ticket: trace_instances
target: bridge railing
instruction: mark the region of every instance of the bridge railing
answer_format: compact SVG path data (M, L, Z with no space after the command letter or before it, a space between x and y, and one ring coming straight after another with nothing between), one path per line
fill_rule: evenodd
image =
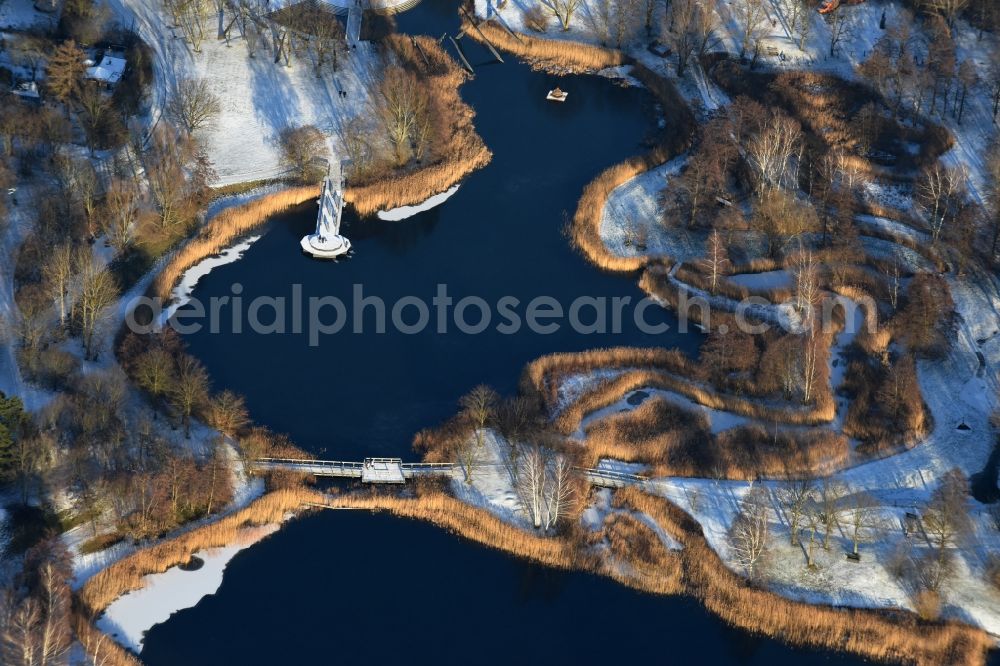
M636 484L642 484L648 481L648 477L620 471L596 468L579 469L588 479L600 485L611 485L620 486Z
M258 458L253 464L263 467L305 467L352 470L363 470L363 462L336 461L309 459L279 458Z
M262 468L282 468L322 470L360 476L364 468L365 462L335 461L311 459L277 458L258 458L254 464ZM641 485L649 481L649 477L611 469L593 468L577 468L587 479L598 485L617 487L636 484ZM447 473L461 468L461 464L446 462L426 463L428 462L402 463L396 458L370 458L369 461L384 461L398 464L402 472L408 477L421 474ZM481 463L473 466L477 468L494 467L502 467L503 463Z

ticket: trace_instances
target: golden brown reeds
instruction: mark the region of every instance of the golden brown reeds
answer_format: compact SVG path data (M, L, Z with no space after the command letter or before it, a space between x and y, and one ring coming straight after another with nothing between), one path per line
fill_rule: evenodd
M258 526L280 523L288 513L307 506L385 510L399 516L422 519L488 546L510 550L530 559L550 566L569 568L576 564L575 550L564 541L542 537L513 527L486 511L464 503L434 488L423 490L413 498L374 493L331 495L300 487L270 492L243 509L212 523L194 529L128 556L97 573L84 584L78 595L83 609L93 617L121 595L144 586L144 576L161 572L188 561L195 552L237 542L245 531Z
M601 383L585 393L577 400L561 412L555 420L555 425L560 432L568 434L576 430L586 415L615 403L628 393L641 389L659 389L676 393L706 407L736 414L764 422L814 426L826 424L832 421L835 415L835 404L828 385L824 391L820 385L814 404L800 407L782 407L743 397L718 393L710 388L661 371L649 370L633 370Z
M791 288L779 287L768 289L753 289L733 282L725 276L721 276L716 282L714 294L738 301L742 301L752 296L764 298L773 303L782 303L792 298ZM690 286L712 293L712 284L710 276L705 274L698 266L688 263L684 263L677 269L675 276L678 280Z
M775 433L757 425L740 426L715 435L709 432L710 424L704 414L690 412L659 397L653 397L631 412L616 413L586 427L585 451L588 466L593 466L601 457L649 465L653 476L709 477L742 480L761 478L796 478L828 474L844 467L848 462L850 448L847 437L828 430L795 433L786 431Z
M664 499L643 493L635 487L616 491L614 504L649 516L684 547L679 553L687 591L699 599L708 610L730 625L796 645L846 651L872 660L927 666L950 664L957 666L982 666L992 642L986 631L956 622L923 622L912 613L901 611L877 611L814 605L790 600L768 591L750 586L726 567L705 538L700 525L684 512Z
M345 192L345 200L353 205L360 215L369 215L377 211L420 203L434 195L445 191L474 171L489 163L493 155L474 129L474 110L459 97L458 89L468 76L445 52L437 41L424 35L412 38L392 33L384 41L395 53L402 66L418 75L429 94L431 116L434 120L435 138L420 166L408 171L381 176L369 181L352 182Z
M526 61L535 68L558 73L592 72L625 64L628 60L621 52L613 49L590 45L568 40L555 40L520 34L515 37L499 26L490 21L482 21L477 24L484 36L497 48L512 54ZM464 34L478 41L482 41L481 35L463 18L462 25Z
M572 220L570 234L573 244L595 265L605 270L616 272L630 272L639 270L654 261L666 264L671 258L645 256L625 257L612 253L601 239L600 230L605 205L613 190L640 174L664 163L687 148L691 142L696 125L693 115L683 99L670 82L638 63L633 63L632 73L657 99L670 114L668 128L652 150L644 155L630 158L605 170L585 187Z
M696 470L706 466L700 464L700 459L711 447L710 423L706 415L687 410L657 395L648 399L631 411L612 414L588 425L585 429L585 440L583 450L583 465L594 468L600 459L605 458L634 463L641 463L655 467L655 476L692 476Z
M165 301L169 299L171 291L186 270L205 258L215 255L233 244L236 240L261 226L273 216L289 210L319 196L318 186L303 186L282 190L256 199L247 203L224 210L206 223L195 236L176 251L153 281L149 292Z
M638 517L629 513L615 512L606 517L601 530L591 537L592 540L602 541L607 544L610 556L603 559L600 568L603 573L622 584L651 593L671 595L682 593L684 588L680 558L666 547L663 541L650 526Z

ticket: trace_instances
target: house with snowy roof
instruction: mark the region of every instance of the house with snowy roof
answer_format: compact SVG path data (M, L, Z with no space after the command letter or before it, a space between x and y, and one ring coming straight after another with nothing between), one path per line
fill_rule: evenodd
M86 60L87 68L85 74L86 78L100 82L109 88L113 88L120 80L124 72L127 65L126 59L120 56L113 54L110 52L105 52L98 63L91 60Z

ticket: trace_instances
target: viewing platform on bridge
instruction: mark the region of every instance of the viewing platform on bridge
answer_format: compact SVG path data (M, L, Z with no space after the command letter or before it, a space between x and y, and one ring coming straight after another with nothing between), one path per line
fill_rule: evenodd
M405 483L405 479L402 460L398 458L366 458L363 464L361 479L363 483L379 483L400 484Z

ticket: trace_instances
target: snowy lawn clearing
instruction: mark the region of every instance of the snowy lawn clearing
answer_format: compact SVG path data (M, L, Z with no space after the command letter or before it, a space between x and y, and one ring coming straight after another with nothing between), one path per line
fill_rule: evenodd
M203 41L201 54L193 52L155 0L111 0L112 6L125 25L132 24L155 54L152 122L156 122L166 101L179 82L186 78L205 79L221 103L222 110L212 127L200 131L218 176L217 186L272 178L282 175L286 169L280 163L279 134L286 128L309 124L317 126L326 135L333 154L340 154L338 129L345 120L366 111L367 91L375 76L376 55L371 45L364 42L342 59L336 73L326 69L318 77L310 61L293 59L290 67L274 63L273 52L262 48L251 58L237 31L229 42L214 39L214 35ZM340 90L348 93L346 98L340 96Z

